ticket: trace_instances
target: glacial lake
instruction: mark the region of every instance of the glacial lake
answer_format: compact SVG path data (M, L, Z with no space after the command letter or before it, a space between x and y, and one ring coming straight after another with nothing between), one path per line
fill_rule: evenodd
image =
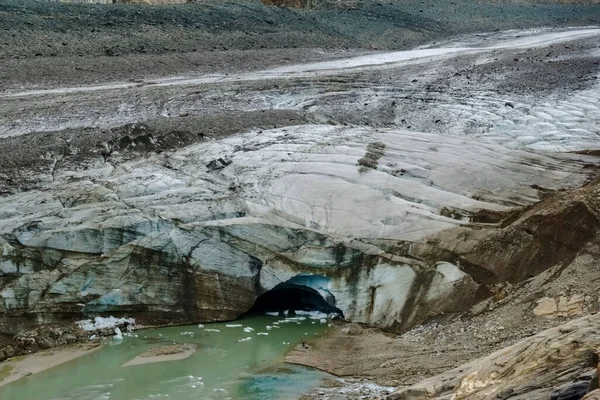
M105 345L98 351L41 373L23 378L0 389L0 400L71 400L198 399L241 399L245 400L294 399L318 386L329 375L316 370L284 363L284 355L304 338L311 338L326 333L329 322L304 317L288 318L269 316L252 316L234 322L162 328L136 331L119 342L107 339ZM151 348L175 343L191 343L197 345L197 351L186 359L123 367L122 365Z

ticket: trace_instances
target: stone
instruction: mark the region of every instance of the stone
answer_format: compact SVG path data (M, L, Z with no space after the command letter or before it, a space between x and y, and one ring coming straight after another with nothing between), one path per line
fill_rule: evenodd
M70 333L65 333L62 337L63 340L67 343L74 343L77 341L77 337L74 335Z
M348 335L356 336L357 335L361 335L362 333L362 328L357 324L349 324L349 325L343 328L342 331L344 333Z
M583 400L600 400L600 389L596 389L586 394L582 399Z
M587 393L589 385L589 381L584 380L580 381L571 382L567 383L553 389L548 396L548 400L579 400Z
M7 358L10 358L16 355L17 354L15 349L11 346L9 345L5 347L4 348L3 350Z
M556 314L557 310L557 306L555 300L552 298L545 297L537 301L538 305L533 310L534 314L538 316L552 316Z
M585 299L583 295L574 295L568 300L566 310L567 314L578 314L582 312L585 304Z
M44 338L38 341L38 343L39 347L43 349L48 349L56 346L56 343L49 339Z

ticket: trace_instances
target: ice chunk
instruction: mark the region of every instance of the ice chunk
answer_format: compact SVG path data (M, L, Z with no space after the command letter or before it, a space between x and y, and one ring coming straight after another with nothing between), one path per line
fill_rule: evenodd
M106 318L104 317L95 317L93 322L89 319L77 321L76 323L79 327L85 331L93 331L105 329L112 329L119 326L127 326L127 327L135 325L135 319L131 318L116 318L111 316Z
M115 335L113 336L113 340L118 341L122 341L123 339L123 337L120 329L117 326L114 331Z

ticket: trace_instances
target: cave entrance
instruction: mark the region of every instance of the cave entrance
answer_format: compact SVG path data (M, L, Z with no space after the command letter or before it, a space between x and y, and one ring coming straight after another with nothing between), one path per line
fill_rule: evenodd
M309 282L304 275L292 279L275 287L259 296L247 314L263 314L267 312L271 312L284 313L288 310L288 315L292 315L297 311L318 311L329 314L337 314L342 316L342 312L335 305L335 298L329 291L320 285L315 288L309 286L304 283L315 283L320 277L310 277Z

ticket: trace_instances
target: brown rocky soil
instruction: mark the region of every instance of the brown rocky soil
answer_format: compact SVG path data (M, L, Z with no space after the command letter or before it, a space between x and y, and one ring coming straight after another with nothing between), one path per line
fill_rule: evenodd
M463 399L580 399L588 392L598 387L598 349L600 349L600 338L597 334L597 330L600 325L600 314L580 318L560 326L546 330L513 345L434 377L426 379L411 387L402 389L387 397L388 400L408 400L454 398Z
M503 282L517 283L533 277L554 265L567 266L582 250L588 242L597 239L597 234L600 227L600 186L597 180L577 190L558 192L548 196L541 201L516 213L496 224L476 224L442 233L424 243L413 246L412 255L426 259L433 258L437 260L446 258L457 263L479 283L492 284Z

